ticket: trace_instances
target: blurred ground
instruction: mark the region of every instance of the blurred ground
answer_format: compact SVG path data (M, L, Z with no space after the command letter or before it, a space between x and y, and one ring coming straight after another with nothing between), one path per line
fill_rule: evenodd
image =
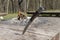
M14 25L25 26L31 17L28 17L25 19L18 20L17 18L18 17L7 20L4 20L0 21L1 24L12 25Z

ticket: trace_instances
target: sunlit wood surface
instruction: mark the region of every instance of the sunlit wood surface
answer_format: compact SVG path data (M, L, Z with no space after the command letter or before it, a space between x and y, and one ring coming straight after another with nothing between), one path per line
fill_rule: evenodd
M6 13L0 13L0 16L4 16L8 14Z
M42 11L41 15L42 14L47 14L52 13L50 14L54 13L53 14L57 13L60 14L60 11L55 11L57 10L53 11ZM33 14L37 11L27 11L28 14Z

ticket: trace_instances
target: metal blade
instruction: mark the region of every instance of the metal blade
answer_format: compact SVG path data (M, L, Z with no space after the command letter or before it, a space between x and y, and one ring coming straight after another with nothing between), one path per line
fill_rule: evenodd
M33 14L33 15L26 26L24 29L22 34L24 34L28 28L29 26L38 15L39 17L39 14L37 13L35 14Z
M26 26L24 29L22 34L24 34L29 26L38 15L39 17L39 14L45 9L42 7L40 7L33 15Z

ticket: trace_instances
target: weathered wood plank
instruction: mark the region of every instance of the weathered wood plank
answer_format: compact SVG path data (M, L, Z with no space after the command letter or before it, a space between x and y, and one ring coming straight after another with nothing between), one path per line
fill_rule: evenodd
M8 14L6 13L0 13L0 16L4 16Z
M60 14L60 11L41 11L43 12L39 14ZM32 14L36 13L36 11L27 11L28 14Z
M24 35L21 34L23 30L21 30L25 27L21 26L14 26L10 25L12 26L6 25L1 25L0 23L0 39L3 40L55 40L58 35L58 33L54 34L54 36L50 36L43 34L44 35L40 34L37 34L36 32L36 34L30 31L31 32L27 31Z
M37 17L32 23L29 27L25 34L23 35L21 35L25 26L20 26L12 25L8 25L0 24L0 36L1 40L18 40L16 39L21 40L60 40L60 35L59 37L60 33L60 21L59 23L60 19L60 18L48 17L50 18L46 17Z
M60 35L59 37L60 33L60 26L59 27L60 23L59 21L60 19L59 18L49 17L51 18L45 17L47 18L43 17L37 17L32 23L29 27L27 31L28 31L38 34L50 36L52 37L52 40L55 39L53 40L60 40ZM56 33L59 32L59 35L58 33L57 36L53 36L57 34ZM54 38L54 37L55 37L56 38Z

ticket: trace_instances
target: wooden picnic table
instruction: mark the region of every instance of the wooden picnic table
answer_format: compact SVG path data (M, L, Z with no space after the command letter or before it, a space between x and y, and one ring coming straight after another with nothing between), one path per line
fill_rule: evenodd
M60 14L60 11L41 11L43 12L39 14ZM37 11L27 11L27 14L33 14Z
M8 14L6 13L0 13L0 16L4 16Z

